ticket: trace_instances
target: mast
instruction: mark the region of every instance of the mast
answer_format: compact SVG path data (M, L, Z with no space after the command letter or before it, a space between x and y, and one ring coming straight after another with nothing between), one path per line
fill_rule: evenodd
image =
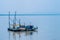
M31 23L30 21L30 25L31 27Z
M13 27L15 30L16 22L16 10L15 13L13 23Z
M20 22L20 18L19 21L19 28L21 26Z
M15 29L15 23L13 19L13 29Z
M25 27L25 23L24 21L24 25Z
M15 26L16 24L16 10L15 12Z
M10 10L9 12L9 29L10 27Z

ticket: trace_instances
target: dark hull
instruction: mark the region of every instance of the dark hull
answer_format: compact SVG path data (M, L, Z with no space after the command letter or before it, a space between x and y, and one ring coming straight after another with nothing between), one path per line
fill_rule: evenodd
M18 30L14 29L16 30L8 28L8 31L20 31L22 30Z
M16 31L14 32L23 31L35 31L37 29L27 29L23 30L17 29L12 29L8 28L8 31Z

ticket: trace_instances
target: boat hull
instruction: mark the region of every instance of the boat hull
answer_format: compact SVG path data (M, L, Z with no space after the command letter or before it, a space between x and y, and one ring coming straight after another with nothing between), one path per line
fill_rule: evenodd
M35 31L37 29L24 29L26 30L16 29L8 28L8 31L16 31L14 32L21 31Z

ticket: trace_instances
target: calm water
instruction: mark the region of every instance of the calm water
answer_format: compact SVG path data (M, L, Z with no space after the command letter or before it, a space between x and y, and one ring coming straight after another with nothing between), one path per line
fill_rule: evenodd
M20 16L21 17L17 16L17 19L19 19L20 18L21 19L21 24L24 24L24 21L26 25L30 24L30 23L33 24L34 26L38 26L38 30L34 32L29 31L29 32L16 32L16 33L15 32L10 32L7 29L9 26L8 26L8 16L0 16L0 40L60 40L60 16L56 16L56 15L55 16L52 16L50 15L50 16ZM10 18L13 19L13 17ZM11 23L13 23L11 22ZM12 20L11 20L12 21ZM17 23L18 23L18 22Z

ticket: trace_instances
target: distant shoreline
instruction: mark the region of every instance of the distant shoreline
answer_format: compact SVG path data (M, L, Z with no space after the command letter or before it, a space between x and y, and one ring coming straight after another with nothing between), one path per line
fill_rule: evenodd
M60 16L60 14L16 14L16 16ZM9 14L4 14L0 14L0 16L8 16ZM10 15L10 16L14 16L14 14L10 14Z

